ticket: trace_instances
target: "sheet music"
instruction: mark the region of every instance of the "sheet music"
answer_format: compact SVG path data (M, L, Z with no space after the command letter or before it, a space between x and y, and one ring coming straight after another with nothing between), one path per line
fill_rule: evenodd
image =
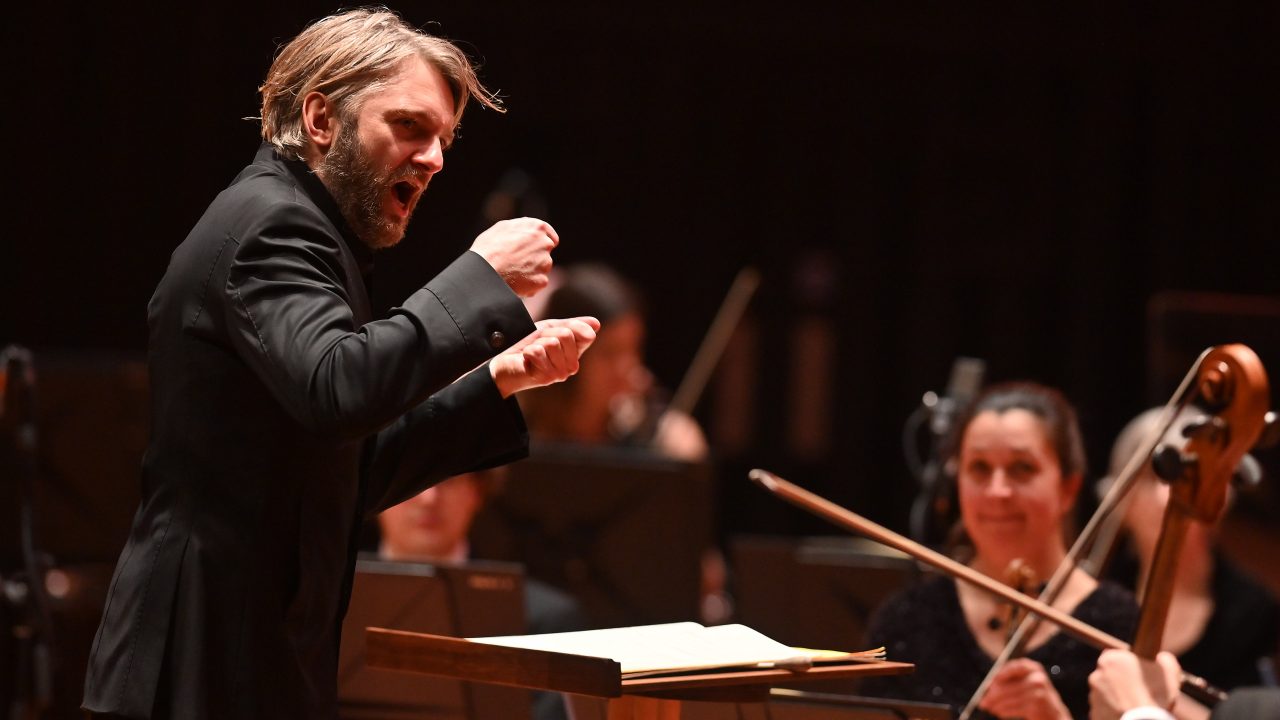
M786 646L744 625L733 624L708 627L692 622L685 622L537 635L471 638L475 642L613 659L620 664L623 677L679 671L743 666L748 667L807 669L814 661L856 659L857 654L799 649Z
M575 632L470 639L475 642L607 658L619 662L623 676L633 676L637 673L662 673L666 671L702 669L706 667L756 666L764 664L783 666L808 663L809 657L744 625L716 625L711 628L697 623L667 623Z

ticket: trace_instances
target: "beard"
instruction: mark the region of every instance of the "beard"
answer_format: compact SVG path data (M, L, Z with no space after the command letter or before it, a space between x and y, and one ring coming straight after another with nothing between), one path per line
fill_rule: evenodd
M357 123L353 120L342 124L333 145L320 161L317 172L337 203L345 219L360 240L373 249L391 248L402 240L416 201L409 208L403 221L388 217L383 210L384 200L400 180L415 177L411 167L399 170L378 168L359 138Z

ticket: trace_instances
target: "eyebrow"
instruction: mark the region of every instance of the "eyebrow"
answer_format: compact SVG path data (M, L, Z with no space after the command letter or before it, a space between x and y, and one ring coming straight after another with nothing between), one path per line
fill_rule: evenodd
M420 121L427 120L430 124L443 129L440 134L443 143L446 147L452 144L455 138L455 129L452 124L444 121L435 112L423 110L414 110L406 108L391 108L384 113L384 118L409 117Z

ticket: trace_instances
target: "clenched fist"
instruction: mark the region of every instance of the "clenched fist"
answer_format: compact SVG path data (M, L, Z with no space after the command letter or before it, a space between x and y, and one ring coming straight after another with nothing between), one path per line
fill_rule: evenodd
M552 267L551 251L559 244L558 234L549 224L539 219L527 217L500 221L479 235L470 249L480 255L493 267L516 294L522 297L532 296L548 285L548 275Z

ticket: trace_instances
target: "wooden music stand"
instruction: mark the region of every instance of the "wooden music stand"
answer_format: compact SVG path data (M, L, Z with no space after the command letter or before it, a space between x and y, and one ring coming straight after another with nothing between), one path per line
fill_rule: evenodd
M371 667L422 673L476 682L500 684L607 699L606 720L679 720L682 701L762 702L768 699L771 686L807 681L908 673L914 668L912 664L883 661L865 661L817 665L803 672L780 669L739 669L623 679L617 662L610 659L486 644L450 637L377 628L367 628L366 659Z

